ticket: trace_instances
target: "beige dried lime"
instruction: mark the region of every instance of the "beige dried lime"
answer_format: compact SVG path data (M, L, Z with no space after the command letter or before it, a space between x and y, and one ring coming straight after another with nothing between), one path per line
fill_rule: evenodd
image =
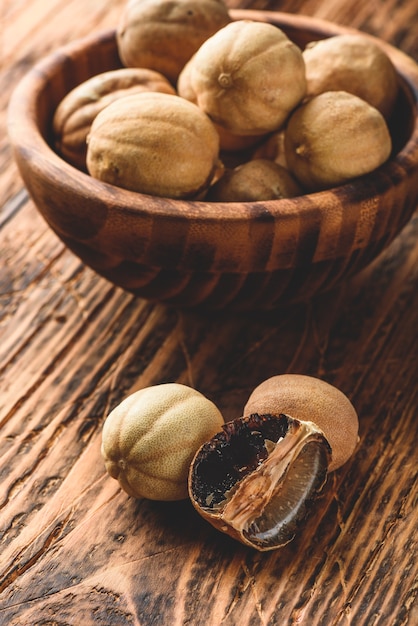
M224 422L222 415L216 406L200 392L185 385L174 383L166 383L145 388L135 392L126 398L108 415L103 427L101 449L107 472L118 481L125 492L130 496L158 500L177 500L187 498L187 484L189 468L193 457L199 447L222 429Z
M68 93L59 104L54 115L53 126L56 147L59 152L69 163L81 169L86 169L87 137L92 123L97 114L112 102L125 96L146 91L156 91L175 95L175 89L164 76L152 70L140 68L121 68L98 74L80 84Z
M399 84L397 72L391 60L382 47L370 37L365 34L354 33L338 35L330 38L309 43L303 52L306 70L307 86L307 95L310 97L326 91L347 91L360 97L379 110L386 119L390 117L396 101L399 89Z
M252 147L263 139L264 135L240 135L232 132L212 120L220 139L220 151L237 152L245 150ZM193 64L189 62L185 66L179 77L177 84L177 92L182 97L197 105L197 96L192 87L190 81L190 76Z
M352 179L371 172L384 163L390 157L392 146L391 137L385 119L379 111L355 95L342 91L329 91L314 97L303 104L290 116L285 133L285 151L286 161L289 169L306 191L316 191L342 184Z
M247 20L238 20L225 26L204 42L182 71L187 72L191 92L196 99L198 106L216 123L237 135L261 135L277 129L283 125L289 114L305 95L306 85L304 62L301 50L286 35L282 30L272 24ZM188 97L181 89L182 78L180 73L179 82L180 87L179 94Z
M267 159L253 159L228 171L211 187L206 198L211 201L230 202L239 201L243 202L262 201L294 197L303 193L301 188L288 171L282 166Z
M223 0L128 0L117 27L117 42L120 58L126 67L145 67L161 72L174 84L182 68L202 43L219 29L231 21L228 9Z
M206 191L221 166L219 159L219 137L211 121L196 105L176 95L148 92L125 97L112 103L97 115L88 134L87 167L90 174L100 180L130 190L147 194L176 198L195 198Z
M328 470L332 471L343 465L352 455L358 443L358 430L359 426L357 412L348 397L336 387L318 378L299 374L283 374L269 378L256 387L250 396L244 408L244 415L259 414L285 414L300 421L312 422L322 431L332 450L332 458Z

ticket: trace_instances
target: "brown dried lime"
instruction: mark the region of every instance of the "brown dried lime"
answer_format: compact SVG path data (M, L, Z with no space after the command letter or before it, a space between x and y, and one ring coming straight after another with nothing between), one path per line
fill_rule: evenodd
M302 189L286 168L268 159L253 159L226 172L210 189L206 198L211 201L229 202L240 201L244 202L269 200L294 197L303 194Z
M299 374L288 373L270 377L258 385L251 394L244 408L244 414L257 413L285 413L298 420L314 422L326 438L332 449L332 459L328 470L332 471L340 467L352 456L358 443L359 422L357 412L349 399L340 389L329 383L316 377Z

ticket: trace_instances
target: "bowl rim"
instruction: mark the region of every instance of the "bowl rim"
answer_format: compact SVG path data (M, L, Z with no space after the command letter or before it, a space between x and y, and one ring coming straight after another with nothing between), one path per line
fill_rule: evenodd
M46 162L54 173L62 178L62 184L71 189L79 180L84 190L89 189L91 195L102 198L116 213L148 214L159 215L174 220L188 220L238 222L256 219L263 221L263 217L285 219L318 210L318 206L329 204L330 192L343 203L349 201L354 189L356 200L368 200L376 197L376 181L381 189L386 189L410 177L418 166L418 66L412 58L385 41L351 27L336 24L320 18L277 11L230 9L232 20L250 19L269 22L288 31L306 29L324 37L351 32L356 33L360 32L381 45L393 61L400 76L413 97L416 114L411 134L401 150L375 171L336 187L291 198L249 202L211 202L203 200L184 200L149 195L120 188L96 179L65 161L50 145L38 126L36 118L37 101L41 94L33 89L42 81L45 87L49 74L55 70L66 56L74 54L82 48L109 41L116 36L116 28L98 31L61 46L39 60L23 77L15 88L9 101L7 124L10 141L13 149L17 151L22 148L39 157L39 163ZM188 210L178 211L180 206Z

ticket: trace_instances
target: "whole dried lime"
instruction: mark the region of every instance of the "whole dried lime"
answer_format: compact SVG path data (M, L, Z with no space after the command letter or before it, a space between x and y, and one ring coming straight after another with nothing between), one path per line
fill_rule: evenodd
M384 118L378 110L357 96L344 91L328 91L314 97L303 104L290 116L285 133L285 154L288 168L307 191L316 191L342 184L354 178L371 172L384 163L391 154L392 142L388 127Z
M219 137L211 121L196 105L176 95L153 92L147 92L124 97L110 104L95 117L87 139L87 169L92 176L102 181L136 192L174 198L196 198L207 189L221 167L219 160Z
M389 57L373 38L365 34L359 33L351 33L334 36L330 38L309 43L303 52L306 70L307 86L307 96L311 97L327 91L346 91L358 96L379 110L386 119L390 117L396 101L399 89L399 81L396 69Z
M175 95L175 90L164 76L150 69L138 68L120 68L98 74L78 85L67 94L59 104L53 117L53 126L56 147L60 154L71 164L81 169L86 169L86 155L87 147L86 140L94 118L112 102L125 96L143 92L154 91Z
M329 467L330 472L342 466L351 457L358 443L358 431L359 425L357 413L347 396L340 390L333 385L315 377L299 374L282 374L271 377L259 384L252 392L244 408L244 414L261 413L286 414L297 420L311 422L320 428L332 449L332 460Z
M198 448L220 430L224 422L222 415L214 403L193 388L177 383L166 383L141 389L124 399L108 416L103 426L101 451L104 459L107 472L118 481L127 494L138 498L142 497L155 500L177 500L186 498L188 494L187 483L189 469L192 459Z
M162 73L174 84L182 68L202 43L219 29L231 21L228 9L223 0L129 0L122 13L117 29L117 39L118 49L122 62L129 67L150 68Z
M286 168L268 159L253 159L226 172L210 189L205 199L212 201L229 202L239 201L246 202L287 198L301 195L303 191Z
M298 46L289 39L283 31L271 24L240 19L225 26L204 42L183 69L179 77L179 95L192 98L213 121L234 134L241 135L261 135L280 128L285 122L289 114L304 98L306 90L305 68L302 53ZM183 71L187 73L187 82L182 76Z

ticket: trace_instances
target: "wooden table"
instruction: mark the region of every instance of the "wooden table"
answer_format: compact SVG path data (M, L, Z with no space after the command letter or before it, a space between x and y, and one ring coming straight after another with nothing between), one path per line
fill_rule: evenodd
M6 108L12 89L30 66L59 45L97 29L116 25L125 1L111 0L3 0L1 17L0 256L0 625L164 625L370 625L394 626L418 624L418 607L416 602L417 552L416 480L418 424L417 416L418 218L416 214L389 248L363 273L331 293L302 304L267 314L217 315L178 311L137 299L101 279L69 252L42 220L25 191L12 158L6 132ZM175 380L195 387L217 403L227 419L239 416L250 391L266 377L283 372L299 372L323 378L345 391L359 413L361 442L354 458L331 476L324 493L302 533L284 549L264 554L248 549L214 530L198 516L189 502L156 503L128 498L105 472L100 455L101 426L110 409L135 388ZM418 60L418 16L416 0L332 0L228 1L229 7L272 9L309 14L360 28L387 40Z

